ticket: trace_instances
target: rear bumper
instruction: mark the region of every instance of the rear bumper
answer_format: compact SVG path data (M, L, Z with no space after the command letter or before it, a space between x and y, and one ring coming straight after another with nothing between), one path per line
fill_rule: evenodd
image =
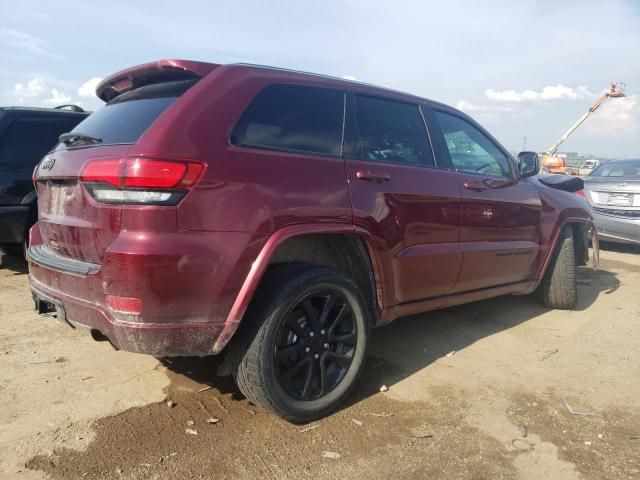
M30 206L22 205L16 206L0 206L0 244L18 244L23 242L26 233L29 226L28 223L30 216Z
M142 237L123 232L106 253L101 264L87 263L59 255L44 247L37 226L32 229L29 253L29 279L34 298L60 306L69 324L107 338L116 349L159 356L205 356L219 353L226 344L237 327L228 321L229 312L250 267L251 258L246 256L247 244L252 237L244 233L183 233L173 236ZM108 307L107 295L134 297L142 300L142 312L135 315L115 311Z
M601 214L597 212L593 212L594 222L597 228L599 238L605 241L609 241L618 243L633 244L640 244L640 219L636 219L622 218L614 216Z
M152 323L130 322L118 320L104 307L49 288L29 275L34 300L53 303L62 307L64 318L57 318L71 326L94 334L98 333L108 339L115 348L131 352L149 354L159 357L174 356L200 356L211 355L213 346L225 327L224 323L201 322L197 323Z

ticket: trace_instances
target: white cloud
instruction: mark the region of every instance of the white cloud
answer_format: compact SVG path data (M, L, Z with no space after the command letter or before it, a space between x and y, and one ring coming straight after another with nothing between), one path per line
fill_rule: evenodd
M493 89L486 89L485 96L492 100L504 102L541 101L542 100L556 100L569 99L574 100L593 96L586 86L580 86L575 89L560 84L553 86L544 86L541 91L526 90L519 92L512 90L507 90L497 91Z
M78 95L82 97L94 97L97 85L103 80L99 77L92 77L92 78L83 83L77 90Z
M481 112L504 113L515 113L517 110L517 108L513 106L497 105L483 105L473 104L464 100L457 101L456 107L460 110L468 113L473 112Z
M343 79L353 81L357 81L357 77L356 77L352 75L346 75L342 76Z
M514 119L521 113L514 106L497 105L493 104L487 105L483 105L473 104L464 100L461 100L456 103L456 108L474 117L479 120L495 122L505 118Z
M35 97L39 96L45 92L46 88L46 84L44 80L40 77L34 77L33 79L25 83L17 83L14 87L14 93L19 97Z
M43 103L49 105L58 105L67 104L71 102L72 98L68 95L54 88L51 91L51 97L42 100Z
M64 56L55 53L49 50L46 42L42 39L24 32L14 30L5 28L0 28L0 45L4 45L3 51L16 50L42 57L46 57L58 60L65 60Z
M472 104L464 100L461 100L456 103L456 108L460 110L468 113L470 112L481 111L487 107L484 107Z
M54 106L74 103L81 106L82 102L76 101L84 97L88 108L97 108L102 102L94 95L95 87L102 79L94 77L81 84L62 80L42 74L38 74L30 80L16 83L11 91L7 91L7 99L2 102L20 105L41 106Z

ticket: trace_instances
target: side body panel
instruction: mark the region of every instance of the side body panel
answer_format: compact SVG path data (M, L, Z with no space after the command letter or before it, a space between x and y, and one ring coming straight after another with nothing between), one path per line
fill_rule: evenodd
M540 237L541 203L538 191L527 179L519 180L516 175L515 163L507 152L479 125L469 118L451 109L437 107L438 111L463 121L486 138L510 163L508 175L500 177L482 173L472 173L465 171L457 171L456 176L462 199L462 220L459 247L463 253L462 269L452 293L461 293L530 280L535 270L535 264L539 254ZM452 161L434 109L425 107L431 129L437 157Z
M361 94L371 98L368 90L353 88L348 103L345 131L345 154L346 168L353 209L353 225L369 232L375 240L377 249L386 259L384 306L392 306L447 295L455 285L463 257L457 246L459 240L461 216L461 200L455 172L441 165L435 164L427 130L417 102L390 95L374 95L373 98L385 101L398 101L417 113L419 134L425 139L427 146L426 158L427 164L417 165L387 161L363 159L352 153L359 149L346 143L359 144L356 98Z
M537 189L526 181L516 181L507 185L478 192L464 187L470 182L478 182L474 175L459 173L458 179L463 199L463 216L460 240L464 255L463 266L454 293L474 290L526 280L532 276L538 254L540 238L539 231L541 205Z

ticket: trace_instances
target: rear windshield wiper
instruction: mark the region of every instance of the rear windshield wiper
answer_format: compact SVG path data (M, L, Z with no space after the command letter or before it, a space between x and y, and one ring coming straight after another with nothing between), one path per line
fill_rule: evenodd
M102 139L91 135L79 132L67 132L69 133L64 133L59 136L59 141L67 145L72 145L77 142L93 144L97 144L102 143Z

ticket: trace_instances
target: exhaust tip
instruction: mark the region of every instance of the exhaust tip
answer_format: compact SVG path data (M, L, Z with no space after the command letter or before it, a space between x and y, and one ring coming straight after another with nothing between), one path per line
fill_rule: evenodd
M103 333L96 329L91 329L90 333L94 341L101 342L105 341L109 341L109 340Z
M109 338L100 331L96 329L91 329L90 332L91 336L95 342L107 342L111 345L114 350L119 350L110 340Z

